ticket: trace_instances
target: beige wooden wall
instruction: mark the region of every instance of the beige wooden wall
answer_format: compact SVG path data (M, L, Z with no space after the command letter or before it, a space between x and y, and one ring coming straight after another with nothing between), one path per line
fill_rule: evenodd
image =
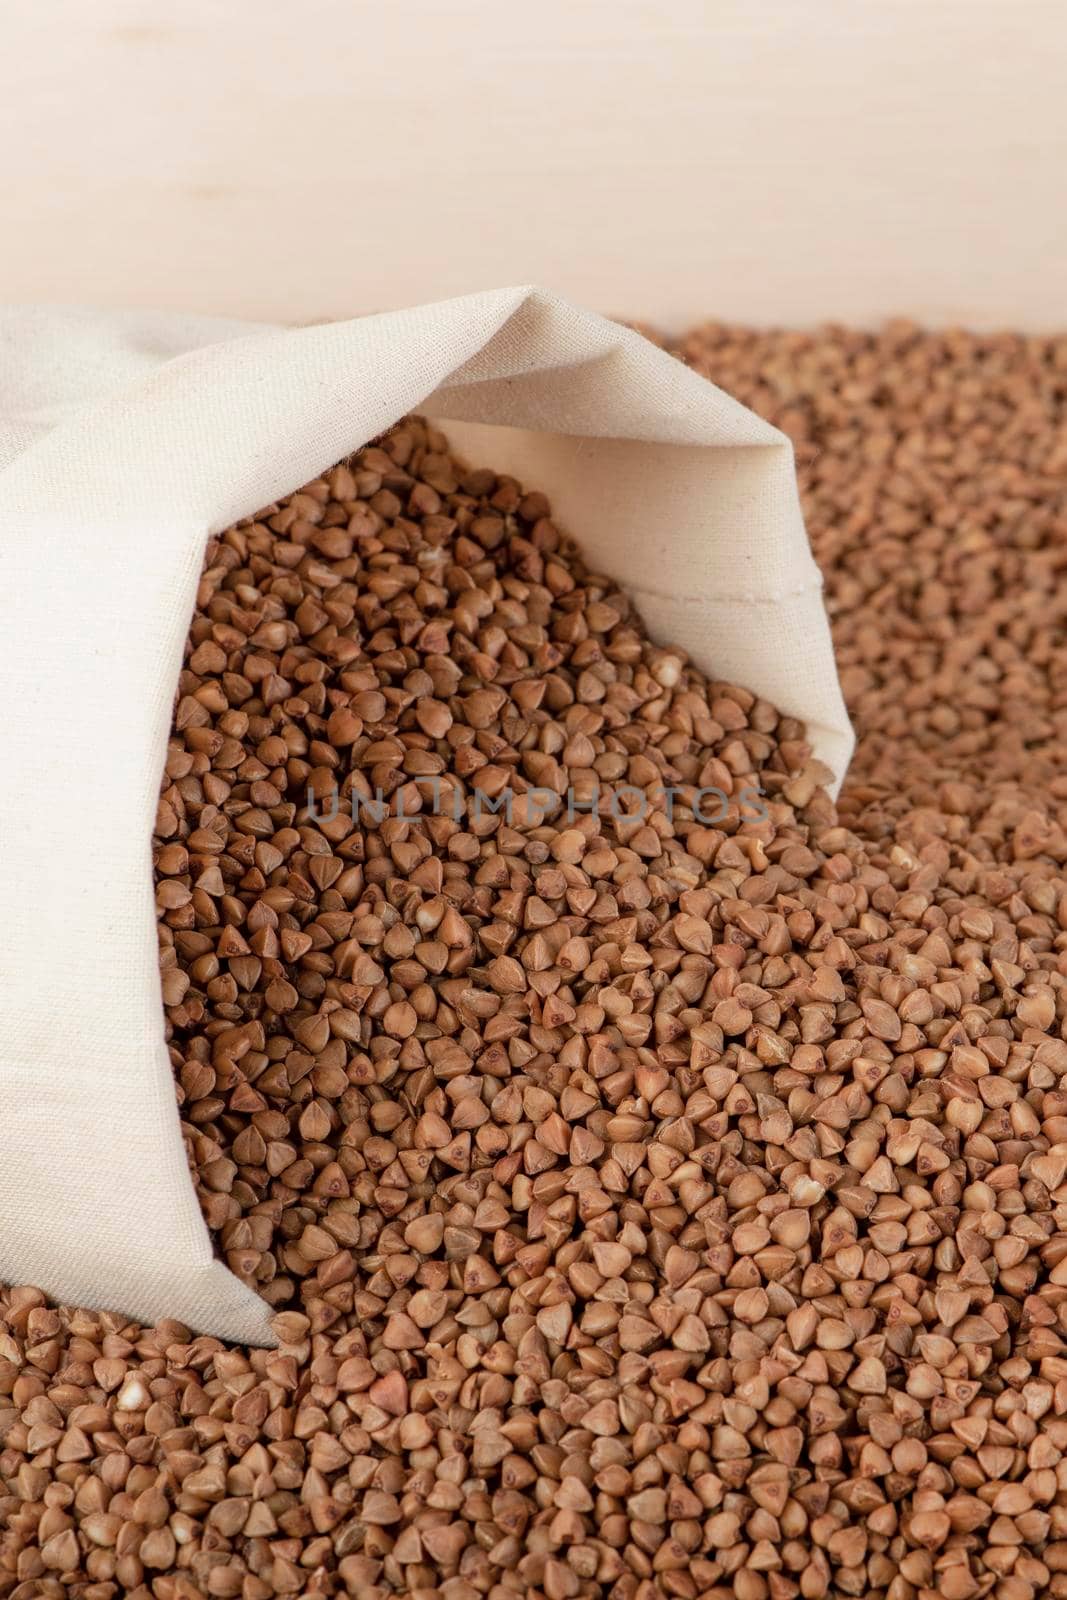
M1066 325L1067 5L1059 0L478 0L7 0L0 23L0 298L177 306L274 320L337 316L509 282L540 281L598 308L679 326L700 315L803 324L825 318L868 322L899 311L928 320L1047 328Z

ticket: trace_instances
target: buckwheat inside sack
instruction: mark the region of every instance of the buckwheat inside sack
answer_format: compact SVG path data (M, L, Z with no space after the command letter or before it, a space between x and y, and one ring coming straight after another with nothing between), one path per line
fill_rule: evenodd
M323 1327L354 1308L366 1317L388 1309L362 1281L370 1259L388 1273L391 1248L434 1286L416 1304L451 1311L452 1276L489 1291L529 1238L529 1206L572 1214L580 1184L567 1174L608 1161L609 1193L647 1185L644 1118L627 1121L635 1074L672 1120L683 1113L687 1072L718 1060L728 1039L780 1018L772 997L735 978L744 962L714 957L709 911L756 868L786 881L816 865L798 835L781 831L793 802L829 816L801 729L744 691L709 685L676 653L649 645L627 600L608 579L591 576L551 521L547 499L489 471L466 471L445 454L445 439L414 420L333 473L211 544L191 631L157 831L164 995L206 1212L234 1270L284 1307L314 1278ZM408 1230L444 1260L424 1268L403 1249ZM395 1329L408 1327L406 1269Z
M1063 639L1047 587L1025 583L1002 633L986 617L1005 578L1055 563L1062 491L1049 467L1063 410L1056 347L830 337L755 340L712 329L688 347L798 434L816 546L825 556L845 675L866 744L836 818L798 724L648 642L625 597L585 569L537 492L452 462L441 439L413 420L326 477L211 543L188 646L156 836L163 984L181 1110L203 1205L230 1267L277 1306L281 1351L229 1349L171 1323L146 1332L114 1315L51 1310L34 1290L6 1292L0 1366L5 1595L242 1596L317 1594L811 1600L824 1596L1022 1600L1067 1592L1066 1230L1067 1113L1061 955L1067 918L1059 789Z

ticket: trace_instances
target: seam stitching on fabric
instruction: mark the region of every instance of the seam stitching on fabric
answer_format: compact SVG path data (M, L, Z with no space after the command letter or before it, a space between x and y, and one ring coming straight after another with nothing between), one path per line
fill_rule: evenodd
M677 604L696 606L723 603L754 606L773 605L781 601L800 597L811 594L821 594L823 589L822 580L817 580L797 587L766 595L732 593L716 594L709 597L685 595L662 591L632 582L626 584L627 592Z

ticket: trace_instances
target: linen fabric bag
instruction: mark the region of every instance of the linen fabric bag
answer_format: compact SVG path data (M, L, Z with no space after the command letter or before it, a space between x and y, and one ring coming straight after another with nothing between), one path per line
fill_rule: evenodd
M35 1283L60 1300L116 1310L149 1322L167 1316L223 1338L269 1344L268 1306L215 1259L187 1167L163 1027L149 844L182 655L207 536L303 484L416 408L432 416L471 463L510 472L550 494L555 517L634 598L654 638L684 646L709 674L744 684L806 723L816 754L842 777L852 746L815 569L800 515L790 444L779 432L636 334L533 288L512 288L333 325L287 330L161 315L15 310L0 313L0 562L6 611L0 642L4 771L0 794L0 1279Z

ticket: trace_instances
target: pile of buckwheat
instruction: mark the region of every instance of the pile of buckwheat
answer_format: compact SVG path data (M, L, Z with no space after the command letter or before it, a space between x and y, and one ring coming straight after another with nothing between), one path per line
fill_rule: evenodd
M278 1350L231 1349L171 1322L146 1330L116 1315L53 1307L33 1288L0 1290L0 1597L270 1600L271 1596L677 1600L1028 1600L1067 1595L1067 1055L1063 1036L1067 849L1067 341L924 334L896 324L877 335L696 329L678 353L791 434L859 749L836 813L798 724L647 641L623 594L586 569L539 493L451 460L443 438L417 419L210 544L182 677L156 832L156 882L168 1034L191 1163L223 1259L275 1307Z

